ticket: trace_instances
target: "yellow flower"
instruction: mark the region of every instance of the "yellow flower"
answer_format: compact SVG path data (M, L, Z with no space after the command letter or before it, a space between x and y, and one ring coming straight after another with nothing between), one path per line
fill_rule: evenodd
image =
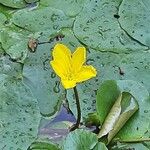
M61 79L62 85L63 85L65 89L67 89L75 87L77 83L84 81L96 76L97 73L95 68L93 66L89 65L84 65L84 64L86 60L86 49L83 47L78 47L74 53L72 55L70 49L65 46L66 45L60 44L56 44L53 50L53 54L52 52L53 60L49 62L56 73Z

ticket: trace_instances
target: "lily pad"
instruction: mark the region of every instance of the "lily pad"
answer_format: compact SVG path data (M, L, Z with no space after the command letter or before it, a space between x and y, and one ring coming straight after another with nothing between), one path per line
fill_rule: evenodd
M104 123L101 128L99 133L98 136L100 138L106 135L107 135L107 142L108 144L111 140L118 132L124 125L132 116L138 109L138 105L136 100L130 93L124 92L120 94L118 98L115 102L106 118ZM98 106L97 107L98 109Z
M0 70L1 74L4 74L16 77L17 78L21 78L22 74L22 64L11 61L9 56L7 55L3 56L1 56L0 59Z
M118 138L123 141L127 141L126 140L130 141L135 140L139 141L145 138L150 138L148 137L150 136L145 134L150 131L150 123L146 120L150 120L150 99L149 94L146 88L141 85L142 84L137 83L134 81L129 80L127 81L117 81L117 83L121 90L132 93L132 95L136 98L138 102L139 108L138 112L136 112L134 116L127 122L116 136L116 140ZM127 131L131 130L130 131L130 132Z
M150 27L149 29L150 23L150 12L149 8L150 2L149 0L131 0L133 1L123 0L119 8L119 14L120 16L119 21L123 29L127 31L127 33L135 39L142 43L143 44L148 46L149 48L150 46Z
M150 75L150 53L148 52L141 52L143 53L137 52L139 53L130 53L132 54L122 56L121 62L120 63L120 67L124 73L124 76L123 74L122 79L125 79L134 80L141 83L141 84L147 88L150 93L150 85L149 87L150 78L149 73Z
M49 62L51 58L50 55L50 51L51 45L50 44L46 44L38 46L35 52L30 52L25 61L23 69L24 82L29 86L37 99L39 103L40 110L43 116L50 116L56 112L59 107L60 104L62 99L63 99L63 90L62 88L59 80L56 76L56 75L50 67Z
M118 13L118 9L121 2L121 0L116 1L112 0L91 1L89 0L84 7L82 11L76 18L73 29L76 36L80 41L89 47L102 51L110 51L118 53L128 53L132 51L142 51L146 49L148 48L146 47L134 40L126 34L126 32L121 28L117 18L115 17Z
M98 92L97 99L97 108L101 121L102 124L107 113L109 113L109 109L111 108L113 103L114 103L114 98L115 100L119 97L117 97L119 88L120 92L130 92L137 101L139 106L139 110L128 120L125 125L124 125L116 136L115 138L118 140L123 141L142 140L143 137L145 133L147 133L149 130L150 125L149 122L146 121L149 120L149 110L150 106L149 99L149 94L147 90L141 85L140 84L130 80L126 80L122 81L121 80L117 81L105 81L101 86L101 87ZM111 96L112 92L110 91L114 90L113 95L117 94L116 95L115 97ZM110 96L110 101L107 101L107 98L109 94ZM106 107L106 109L105 113L103 112L105 107ZM111 94L108 93L110 92ZM104 109L103 107L104 104ZM106 99L105 97L106 95Z
M106 146L102 143L99 143L96 134L92 133L89 131L84 130L80 130L78 129L73 132L69 133L65 140L64 139L63 148L61 149L66 150L71 150L69 149L76 150L80 150L78 149L85 150L98 150L98 148L101 148L101 150L107 150Z
M58 9L62 10L65 14L71 17L73 17L77 15L82 9L86 0L77 0L79 1L75 0L56 0L58 1L50 0L40 0L40 4L44 6L48 6Z
M25 9L18 11L17 12L13 14L12 20L14 24L29 31L35 32L39 32L42 31L47 30L47 29L51 31L51 33L55 32L62 28L63 27L71 27L73 23L74 19L70 18L65 15L63 11L54 8L48 7L41 7L43 8L31 9ZM37 18L38 16L38 20Z
M1 0L0 3L6 6L14 8L22 8L26 6L26 4L24 0Z
M38 126L40 119L40 113L37 103L37 101L33 96L30 90L27 86L23 84L21 80L16 79L16 78L1 74L0 77L0 88L1 86L0 95L0 133L1 131L0 138L0 149L6 150L11 149L17 149L24 150L28 148L30 144L34 141L37 135L38 130Z
M26 37L28 36L23 35L23 34L16 31L14 31L3 29L0 34L0 42L2 45L2 47L9 56L10 54L10 57L14 60L19 62L23 62L25 59L27 55L28 51L28 40L30 40Z

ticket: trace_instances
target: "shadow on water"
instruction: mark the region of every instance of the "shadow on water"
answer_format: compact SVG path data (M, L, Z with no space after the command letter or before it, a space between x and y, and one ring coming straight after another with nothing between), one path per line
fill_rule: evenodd
M74 115L70 112L63 106L62 106L56 117L55 117L51 120L45 123L44 124L39 130L38 136L40 137L44 137L43 136L47 138L53 142L58 143L65 137L66 137L69 132L69 128L76 122L76 119ZM95 133L97 132L97 128L96 126L92 126L86 127L83 125L82 124L80 128L87 130L91 130L90 131ZM65 125L64 121L68 123Z
M68 112L68 110L63 106L62 106L56 117L55 117L51 120L49 121L43 126L39 129L39 134L38 132L39 137L42 136L46 137L52 141L54 142L58 142L69 133L69 124L68 127L63 124L63 122L69 122L70 124L74 124L76 122L76 118L75 117L72 113ZM60 125L58 124L62 124L62 126Z

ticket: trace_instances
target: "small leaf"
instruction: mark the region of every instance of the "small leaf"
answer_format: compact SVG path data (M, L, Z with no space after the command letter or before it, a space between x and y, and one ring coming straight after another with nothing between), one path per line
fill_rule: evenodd
M61 149L66 150L98 150L98 148L104 148L101 150L107 150L106 146L103 143L99 143L96 134L93 133L89 131L80 129L78 129L74 131L70 133L69 133L65 140L64 139L63 148Z

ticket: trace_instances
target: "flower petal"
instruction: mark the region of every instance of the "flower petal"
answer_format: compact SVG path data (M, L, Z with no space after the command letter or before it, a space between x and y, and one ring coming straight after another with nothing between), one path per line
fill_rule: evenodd
M86 51L85 47L78 47L74 53L73 52L72 59L72 65L74 73L76 73L80 70L82 66L85 62L86 58Z
M60 65L60 63L64 66L62 67L67 71L65 72L69 72L71 67L71 52L65 45L61 44L56 44L53 50L52 56L53 56L54 61L55 61L59 62Z
M83 66L79 72L76 77L77 82L81 82L87 80L96 76L97 72L95 68L93 66L89 65L87 66Z
M63 79L61 80L63 87L64 85L65 90L66 89L72 88L76 86L76 81L72 80L64 80Z
M61 62L56 61L52 60L54 61L50 61L50 63L53 69L58 76L62 78L65 78L66 72L65 68Z

